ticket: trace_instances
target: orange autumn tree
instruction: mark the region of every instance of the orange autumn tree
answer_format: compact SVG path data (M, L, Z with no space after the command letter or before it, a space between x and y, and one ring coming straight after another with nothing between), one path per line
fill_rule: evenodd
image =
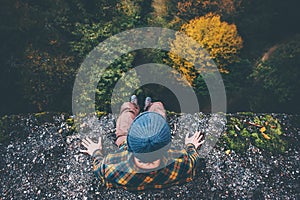
M238 34L236 26L233 24L229 24L220 20L220 16L215 14L210 13L204 16L190 20L187 24L183 24L180 29L179 33L183 33L190 37L190 39L186 39L186 37L182 37L181 34L177 34L175 40L170 42L171 50L169 56L173 63L173 68L180 72L190 84L193 84L193 80L196 78L198 73L204 72L208 72L213 69L212 64L209 60L213 59L221 73L228 73L227 67L238 60L238 54L242 46L243 40ZM196 70L193 63L200 65L200 71ZM202 50L205 49L209 55L208 55ZM199 48L199 43L202 48ZM178 56L182 54L182 57Z

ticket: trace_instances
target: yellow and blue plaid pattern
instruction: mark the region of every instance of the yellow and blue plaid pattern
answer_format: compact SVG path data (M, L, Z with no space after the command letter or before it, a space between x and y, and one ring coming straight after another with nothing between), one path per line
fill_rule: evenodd
M193 144L186 145L186 149L180 151L169 149L167 158L163 158L162 163L170 163L166 167L153 171L141 173L139 169L133 164L132 155L131 153L127 151L127 145L125 142L120 148L120 153L109 154L104 158L99 150L94 153L94 171L97 178L109 188L123 188L127 190L135 191L140 190L164 188L180 184L191 181L195 174L196 163L200 158Z

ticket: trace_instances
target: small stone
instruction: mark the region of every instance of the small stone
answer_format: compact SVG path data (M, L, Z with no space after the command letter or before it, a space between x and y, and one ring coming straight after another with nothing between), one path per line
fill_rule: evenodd
M225 151L226 155L229 155L231 152L231 150L227 150Z

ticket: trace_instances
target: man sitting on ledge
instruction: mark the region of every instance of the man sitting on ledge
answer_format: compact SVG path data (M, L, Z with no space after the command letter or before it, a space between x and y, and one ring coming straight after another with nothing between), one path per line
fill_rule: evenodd
M144 112L139 115L139 107L137 101L137 97L133 95L130 102L127 102L122 105L116 126L116 133L117 137L116 144L120 150L118 153L110 154L103 156L102 151L102 145L100 136L98 143L94 143L90 138L83 139L82 144L86 149L80 151L92 156L94 160L93 164L96 177L109 188L123 188L127 190L135 191L148 189L163 188L191 181L195 174L196 164L200 157L197 152L197 148L201 146L204 142L202 133L197 132L191 137L186 136L185 141L185 149L181 150L173 150L170 148L171 142L171 132L166 120L166 112L162 103L158 102L152 103L150 97L146 97Z

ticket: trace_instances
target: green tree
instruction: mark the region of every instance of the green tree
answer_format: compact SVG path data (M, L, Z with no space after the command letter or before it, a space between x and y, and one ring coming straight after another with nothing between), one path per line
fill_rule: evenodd
M135 27L140 23L140 1L117 0L113 1L102 1L92 0L87 2L82 0L67 1L63 2L58 0L52 1L29 1L21 0L16 2L20 10L24 12L20 17L21 23L16 27L25 29L27 34L36 36L31 38L27 35L24 47L24 53L19 56L16 68L21 78L18 82L18 86L22 89L22 93L25 99L38 111L45 110L71 110L71 99L73 83L75 79L76 71L88 53L102 41L111 36L121 31ZM124 72L130 68L133 59L132 55L125 55L123 60L116 61L114 65L110 67L100 81L97 93L98 108L107 110L109 95L116 81Z
M25 106L33 106L33 111L48 110L66 110L66 106L63 102L67 95L65 91L70 90L70 77L74 76L72 67L70 65L73 59L72 55L68 54L68 44L65 40L63 30L59 28L59 24L66 12L66 4L57 0L40 2L41 1L31 1L20 0L16 1L12 1L10 7L10 11L17 14L12 16L11 20L17 22L9 26L17 31L12 33L16 39L15 41L6 41L18 46L11 56L11 60L8 64L7 68L14 72L14 77L16 81L15 90L16 87L21 89L20 94L18 101L24 101L28 102Z
M269 110L273 109L279 111L286 109L293 112L297 110L300 99L300 94L299 90L300 80L299 78L300 74L300 35L297 35L292 39L284 43L277 45L264 55L263 59L256 66L253 70L251 77L253 78L255 85L253 94L252 98L252 103L253 109L265 110Z
M86 21L76 22L72 32L75 38L71 43L71 49L80 56L83 60L87 54L101 42L107 38L122 31L139 26L141 22L141 1L126 0L110 1L103 13L97 15L92 18L87 18ZM91 68L96 70L91 70L91 72L87 72L92 81L99 81L96 93L96 109L100 111L110 111L111 97L114 87L117 82L126 72L134 67L133 64L136 53L133 52L125 55L120 58L116 58L115 62L111 65L103 72L102 77L99 78L97 74L92 74L100 67L95 63L92 64ZM93 87L86 91L76 101L80 102L85 100L91 93L95 92ZM118 52L118 41L114 41L116 45L111 52L104 51L106 55L114 55L114 52ZM135 80L127 80L128 85L134 84ZM105 66L109 63L104 63L103 59L98 62ZM118 103L116 98L113 103ZM90 105L81 105L84 107ZM98 51L103 53L103 50ZM109 14L109 17L105 16ZM99 58L95 58L96 61Z

